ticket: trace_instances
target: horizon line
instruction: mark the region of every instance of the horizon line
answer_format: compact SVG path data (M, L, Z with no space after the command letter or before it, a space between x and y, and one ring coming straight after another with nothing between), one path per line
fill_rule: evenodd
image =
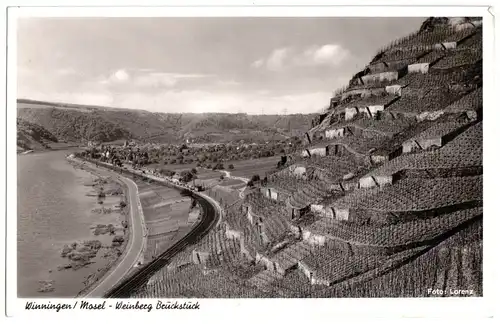
M83 104L70 103L66 102L48 101L34 99L22 98L17 98L15 103L21 103L23 102L28 103L58 105L62 106L61 108L93 108L123 110L129 110L142 111L150 113L171 114L192 114L196 115L207 114L216 114L237 115L278 116L310 115L322 113L320 111L316 112L304 113L282 114L270 114L238 112L230 113L232 112L157 112L144 109L135 108L119 107L105 106L101 105Z

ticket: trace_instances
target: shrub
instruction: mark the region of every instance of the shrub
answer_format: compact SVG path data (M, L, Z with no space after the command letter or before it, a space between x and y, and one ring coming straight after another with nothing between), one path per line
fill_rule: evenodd
M180 180L187 183L188 182L194 179L194 174L187 170L183 170L180 175L181 177L181 179Z
M213 170L222 170L224 169L224 165L221 163L217 163L213 168Z
M98 198L105 198L106 196L106 195L103 190L103 188L101 188L100 192L98 194Z
M231 170L235 169L234 168L234 165L232 164L231 164L227 167Z
M123 236L119 235L115 236L112 240L112 242L123 242L124 240Z
M126 202L122 200L122 202L121 200L119 205L121 209L122 207L122 209L126 207L127 205L127 203Z
M255 182L260 181L260 177L257 173L256 175L253 175L251 179L252 182Z
M117 246L121 245L124 241L124 240L123 236L119 235L118 235L114 237L112 241L112 246Z
M176 172L171 170L165 169L163 169L159 172L162 174L168 177L170 177L174 176Z

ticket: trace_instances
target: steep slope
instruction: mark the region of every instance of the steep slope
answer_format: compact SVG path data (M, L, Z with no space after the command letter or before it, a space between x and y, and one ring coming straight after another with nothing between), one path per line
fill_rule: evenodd
M18 118L17 121L17 143L18 151L23 150L39 150L49 148L50 144L58 142L57 138L51 133L41 126L36 124L34 124Z
M304 136L305 149L287 163L284 168L269 176L239 204L235 204L225 211L223 222L218 230L224 234L192 247L190 263L184 260L182 269L164 269L136 296L147 297L428 297L449 296L482 296L482 55L482 22L480 18L440 18L427 19L418 31L383 48L363 70L355 74L347 86L335 92L328 110L318 118ZM234 251L235 240L240 253Z

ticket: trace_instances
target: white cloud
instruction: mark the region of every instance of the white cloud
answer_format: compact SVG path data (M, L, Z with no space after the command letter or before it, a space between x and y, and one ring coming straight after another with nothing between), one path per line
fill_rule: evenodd
M154 73L149 73L138 76L134 78L133 82L135 86L142 87L172 87L176 85L178 81L178 79L172 76L167 73L156 73L152 72Z
M277 49L273 51L267 60L266 65L269 70L279 70L283 68L285 63L285 60L288 58L290 50L287 48L280 48L282 49Z
M133 70L119 69L106 78L101 78L98 82L103 85L120 84L125 84L136 87L161 87L170 88L174 86L182 79L197 79L211 77L211 75L201 74L188 74L174 73L160 72L149 69L137 69Z
M125 69L121 69L116 71L111 75L110 80L111 81L120 83L128 81L130 78L129 74Z
M258 68L265 67L270 70L273 71L281 70L284 66L287 59L290 53L290 48L280 48L272 51L268 58L262 58L255 61L250 65L254 68Z
M282 48L273 50L267 58L262 58L253 62L251 66L255 68L260 68L265 67L269 70L276 71L295 66L327 66L334 67L344 62L350 55L349 51L338 44L327 44L320 46L311 46L301 50L289 48Z
M259 68L263 66L264 64L264 59L260 59L255 61L250 65L255 68Z
M327 44L322 46L313 46L305 50L301 55L297 56L295 62L297 65L314 66L319 66L323 65L330 66L337 66L345 61L349 56L349 51L341 46L337 44Z

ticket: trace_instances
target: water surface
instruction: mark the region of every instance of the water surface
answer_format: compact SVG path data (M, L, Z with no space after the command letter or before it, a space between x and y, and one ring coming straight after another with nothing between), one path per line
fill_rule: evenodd
M89 184L92 178L88 172L73 168L65 158L69 151L55 151L18 155L18 175L17 180L18 206L17 229L18 297L73 297L84 288L84 281L86 277L108 262L100 256L105 252L100 252L93 261L97 262L83 269L58 271L57 266L70 262L60 257L60 252L64 244L92 239L97 239L109 244L111 237L95 237L89 228L97 223L112 223L118 220L116 215L100 215L92 214L91 210L96 207L96 197L85 196L93 189L83 184ZM38 291L40 280L54 280L54 291L42 293Z

